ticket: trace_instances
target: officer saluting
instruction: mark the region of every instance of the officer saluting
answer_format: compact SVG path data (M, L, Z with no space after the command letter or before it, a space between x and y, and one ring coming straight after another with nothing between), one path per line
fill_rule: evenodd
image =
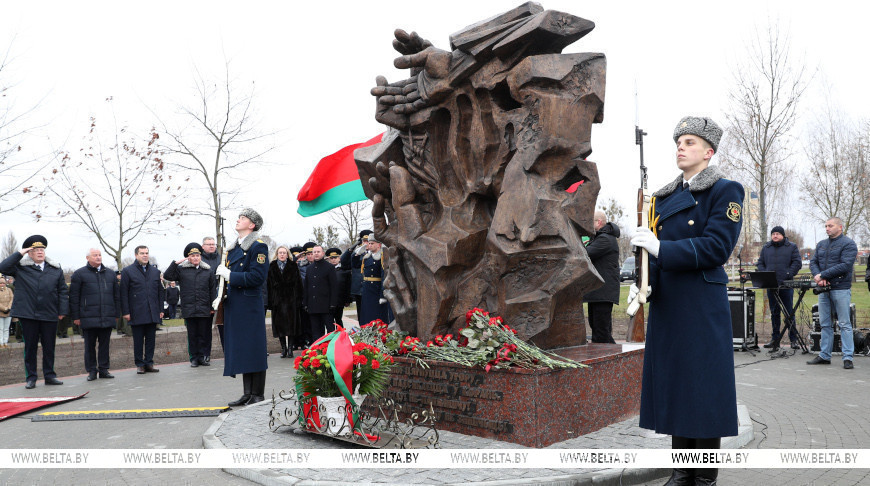
M267 359L264 306L262 291L268 273L268 247L259 237L258 230L262 227L263 219L255 210L246 207L239 215L235 228L239 239L229 247L226 263L217 268L216 275L225 279L227 286L224 307L225 362L224 377L243 373L243 385L244 393L240 399L229 403L230 407L256 403L264 400ZM217 308L218 301L213 306Z
M683 173L652 196L649 228L638 228L630 243L647 249L650 255L650 303L645 352L639 426L672 436L672 446L676 449L719 449L721 437L737 435L736 389L733 367L732 329L727 291L728 277L723 267L733 250L741 229L741 217L744 189L739 183L725 179L716 167L708 167L723 132L710 118L684 117L676 127L673 137L677 144L677 165ZM715 484L717 469L675 469L670 484ZM638 292L634 285L629 300Z
M383 264L383 251L382 244L378 242L374 234L369 234L367 242L367 251L363 257L361 267L363 278L361 289L361 308L358 312L360 326L379 319L387 323L392 321L392 313L388 303L384 297L383 290L383 279L385 275Z
M47 239L40 235L32 235L25 240L20 251L13 253L0 264L0 274L15 276L15 296L10 313L11 317L17 317L21 323L25 346L24 354L26 378L26 389L35 388L37 377L37 354L38 344L42 342L43 354L43 373L46 385L61 385L53 368L55 355L56 334L58 322L69 313L68 302L68 290L61 267L45 257Z

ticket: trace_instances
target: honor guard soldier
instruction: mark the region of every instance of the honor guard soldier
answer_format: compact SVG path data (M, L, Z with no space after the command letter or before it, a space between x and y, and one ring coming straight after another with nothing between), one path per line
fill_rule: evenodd
M651 202L649 227L638 228L630 243L648 250L650 257L650 302L644 361L639 426L671 436L673 449L719 449L721 437L737 435L737 413L731 316L727 292L728 276L723 266L729 259L741 230L741 218L744 189L739 183L724 178L716 166L709 166L723 132L710 118L684 117L677 126L673 137L677 145L676 162L682 173L671 183L654 193ZM674 469L670 484L716 484L717 469ZM637 287L633 285L630 300L637 294Z
M374 234L369 234L367 242L367 251L362 259L361 269L363 277L361 289L361 308L358 313L360 326L378 319L389 324L392 320L392 313L388 303L384 297L383 290L383 279L385 275L384 269L382 264L383 254L382 244L377 241Z
M262 289L267 277L268 267L268 247L258 236L263 224L263 218L253 209L247 208L240 212L235 228L239 237L229 248L226 263L219 266L216 271L217 277L223 277L227 283L224 305L225 361L224 376L243 375L243 396L237 400L229 403L230 407L256 403L264 400L267 360L264 305ZM213 307L218 308L216 300Z
M193 242L185 247L183 253L185 258L171 262L164 273L164 278L181 282L180 296L188 337L190 367L207 366L211 365L206 359L210 354L212 316L214 312L212 304L216 297L216 279L211 266L203 260L204 249L200 244Z
M43 374L46 385L62 385L53 369L55 354L56 333L58 326L58 321L68 314L68 289L60 266L46 258L47 239L40 235L33 235L24 240L21 251L13 253L0 263L0 274L8 275L15 278L15 298L12 304L10 315L18 319L21 324L24 341L24 355L26 379L26 389L35 388L37 377L37 350L40 342L43 349Z

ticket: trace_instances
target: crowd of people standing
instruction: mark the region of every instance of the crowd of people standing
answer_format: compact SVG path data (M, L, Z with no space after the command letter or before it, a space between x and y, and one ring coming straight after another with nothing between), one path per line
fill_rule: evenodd
M159 373L154 361L156 334L162 320L175 317L178 307L186 324L190 367L211 366L212 326L217 328L225 358L224 375L243 377L244 396L230 405L244 405L263 400L267 363L265 317L271 312L273 337L280 339L283 358L293 357L294 349L304 348L342 324L344 308L355 302L359 319L392 321L392 315L383 295L382 247L370 230L361 231L355 244L344 251L310 242L298 247L279 246L272 255L258 234L264 220L252 208L241 211L235 228L240 238L228 247L225 259L217 252L216 238L208 237L185 246L182 259L171 262L163 273L151 263L148 246L140 245L134 249L135 262L117 272L103 265L101 250L91 247L85 256L86 264L73 272L68 285L60 265L46 257L47 239L37 234L25 239L21 249L0 262L0 347L7 346L10 322L17 319L24 340L25 388L35 388L38 375L37 350L42 346L42 373L46 385L62 385L54 369L54 351L57 333L67 319L84 339L84 365L88 381L115 378L110 372L110 346L112 329L132 336L135 366L138 374Z

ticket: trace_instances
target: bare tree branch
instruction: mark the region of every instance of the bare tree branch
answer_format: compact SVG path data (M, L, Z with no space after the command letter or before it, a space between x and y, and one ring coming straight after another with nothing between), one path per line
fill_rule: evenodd
M328 213L332 222L334 222L342 232L341 238L344 238L340 243L346 246L352 246L357 240L359 231L371 227L371 201L365 200L339 206L329 211Z
M89 130L78 153L65 151L46 182L47 194L51 195L51 203L46 205L60 207L50 218L85 226L96 238L107 255L114 259L118 269L123 268L122 256L124 249L143 233L159 233L166 228L167 222L179 219L183 214L184 187L172 180L173 176L166 173L161 153L157 148L158 134L153 129L144 141L136 141L134 137L126 134L126 128L120 127L114 115L110 144L105 146L95 118L91 117Z
M769 218L781 210L776 203L784 199L780 197L788 188L791 167L786 163L792 154L790 133L796 122L798 104L807 87L811 76L803 64L794 62L790 53L790 39L788 33L782 32L777 24L770 24L764 33L758 32L748 47L743 61L734 67L734 84L729 93L730 109L726 114L726 130L729 135L720 148L720 157L723 166L736 175L746 188L748 194L754 194L758 201L758 223L754 229L753 242L766 240Z
M846 232L859 228L861 224L867 222L868 204L867 178L870 173L870 164L867 159L868 143L868 134L846 119L841 110L828 105L810 129L806 138L805 153L811 164L807 172L800 177L802 199L809 204L811 215L821 221L837 216L843 220Z
M174 156L169 159L169 164L174 168L190 173L209 194L206 205L202 207L191 207L189 214L208 215L214 219L215 233L218 237L218 252L222 251L223 242L221 237L222 205L226 206L226 201L221 202L222 195L233 196L224 188L225 180L242 180L244 173L254 166L266 163L263 158L274 150L274 146L260 147L262 141L274 135L274 132L262 133L257 129L257 122L253 116L254 89L252 83L250 91L240 91L231 77L230 62L226 61L224 67L224 77L220 83L210 82L195 67L194 84L195 99L178 109L184 121L179 127L171 127L161 121L162 131L167 135L160 145L163 151Z

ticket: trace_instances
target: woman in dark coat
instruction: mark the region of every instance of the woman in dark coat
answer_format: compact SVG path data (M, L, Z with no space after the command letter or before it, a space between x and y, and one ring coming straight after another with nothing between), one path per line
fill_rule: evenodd
M271 311L272 329L273 337L278 338L282 349L281 358L292 357L294 347L301 344L303 332L299 311L302 305L302 281L298 267L290 257L290 252L288 248L280 245L276 251L275 258L270 264L267 276L267 284L268 306Z
M677 126L674 135L677 146L677 165L684 172L672 182L653 194L649 228L638 228L630 243L649 250L651 291L644 360L639 426L659 433L671 435L673 449L719 449L721 437L736 435L738 429L731 315L727 292L728 276L723 267L732 253L741 230L744 189L739 183L725 179L717 167L708 167L723 132L711 119L686 116ZM717 469L675 469L670 484L716 484ZM633 286L630 297L637 293L637 287Z

